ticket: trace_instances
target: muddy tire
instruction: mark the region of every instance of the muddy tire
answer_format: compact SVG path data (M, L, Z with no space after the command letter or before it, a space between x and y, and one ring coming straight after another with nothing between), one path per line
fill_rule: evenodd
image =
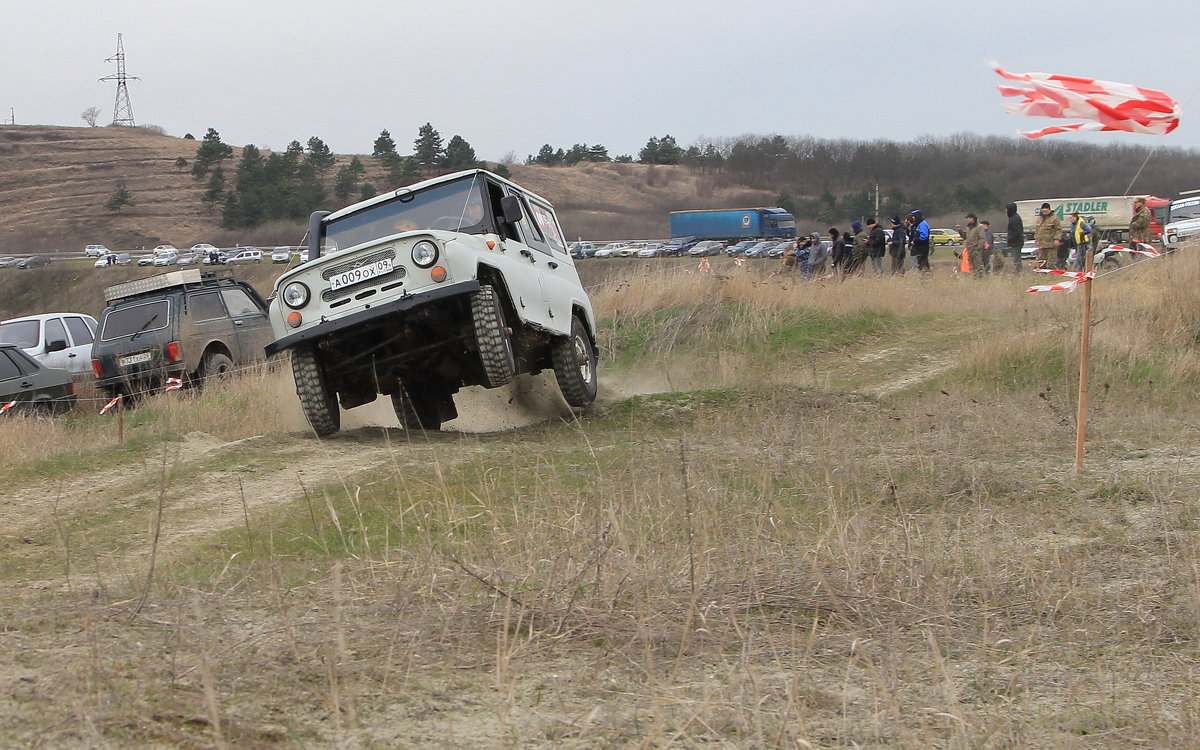
M291 361L297 394L301 403L302 409L312 428L318 436L326 436L337 432L340 428L340 413L335 392L330 386L322 364L311 347L297 347L291 351Z
M411 386L402 388L391 396L393 407L398 420L408 431L438 431L442 423L442 404L438 394Z
M484 376L484 386L490 388L502 386L512 381L516 373L515 359L511 339L511 333L507 326L502 306L499 297L493 287L484 284L471 298L471 308L475 340Z
M551 356L553 368L560 390L568 404L573 407L585 407L593 402L597 393L597 358L596 351L584 325L577 316L573 316L571 333L569 337L556 338L551 345Z
M198 377L201 387L208 386L226 378L233 369L233 361L227 356L218 352L210 352L204 356L198 369Z

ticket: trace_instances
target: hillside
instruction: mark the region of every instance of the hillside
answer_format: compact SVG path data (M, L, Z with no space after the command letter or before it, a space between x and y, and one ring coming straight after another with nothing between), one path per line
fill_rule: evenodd
M115 248L134 249L168 242L182 247L202 241L251 244L298 243L305 227L274 228L275 235L264 238L234 236L219 229L219 218L201 202L202 184L174 165L178 158L193 159L198 142L169 136L138 128L104 127L0 126L0 196L7 209L0 236L0 254L74 250L96 241ZM515 179L556 203L567 234L601 239L659 235L666 231L665 212L684 206L773 203L774 192L733 187L721 188L685 168L634 164L598 164L573 167L510 166ZM112 213L104 205L121 181L133 193L134 205ZM384 190L387 184L371 157L359 155L368 171L365 180ZM340 155L339 164L351 156ZM235 149L234 164L241 150Z

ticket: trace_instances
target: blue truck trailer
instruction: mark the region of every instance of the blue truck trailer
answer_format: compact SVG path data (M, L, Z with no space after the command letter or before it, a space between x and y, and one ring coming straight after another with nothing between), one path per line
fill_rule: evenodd
M670 237L693 236L701 240L731 240L757 238L768 239L794 238L796 233L794 216L781 208L752 208L678 211L669 213Z

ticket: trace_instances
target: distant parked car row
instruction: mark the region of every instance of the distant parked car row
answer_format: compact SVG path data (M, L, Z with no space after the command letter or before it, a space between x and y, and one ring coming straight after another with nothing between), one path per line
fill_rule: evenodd
M675 237L666 242L617 241L598 246L594 243L581 241L572 243L569 248L570 255L575 259L598 258L631 257L645 258L690 256L697 257L727 255L753 258L764 257L781 257L793 239L756 240L743 240L731 245L719 240L698 240L694 237Z
M45 256L39 255L35 255L20 259L10 256L0 257L0 268L12 268L23 269L43 267L50 265L51 259Z
M174 266L207 265L234 265L263 262L266 255L265 251L255 247L239 247L231 251L221 250L208 243L199 243L184 252L170 245L159 245L151 252L134 258L128 253L117 253L110 251L100 256L93 265L97 268L128 265L165 267ZM270 252L271 263L289 263L294 256L292 247L280 246Z

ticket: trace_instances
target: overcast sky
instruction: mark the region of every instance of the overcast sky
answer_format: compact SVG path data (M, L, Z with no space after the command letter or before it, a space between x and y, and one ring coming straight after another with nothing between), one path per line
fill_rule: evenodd
M83 126L82 110L98 107L102 124L112 121L116 84L97 80L114 73L117 33L123 34L133 111L136 123L158 125L175 137L216 128L226 143L278 149L316 134L338 153L369 153L380 131L388 128L402 153L409 153L419 127L429 121L445 139L461 134L485 160L534 155L542 145L604 144L612 155L636 154L651 136L673 135L681 145L751 134L906 141L923 135L1010 135L1056 122L1004 114L989 59L1014 72L1039 71L1113 80L1164 90L1184 104L1182 125L1168 137L1112 133L1068 137L1093 142L1200 148L1200 47L1193 39L1200 22L1200 3L1195 0L1040 2L742 0L477 1L455 0L211 0L185 4L158 0L0 0L5 13L0 104L4 122Z

